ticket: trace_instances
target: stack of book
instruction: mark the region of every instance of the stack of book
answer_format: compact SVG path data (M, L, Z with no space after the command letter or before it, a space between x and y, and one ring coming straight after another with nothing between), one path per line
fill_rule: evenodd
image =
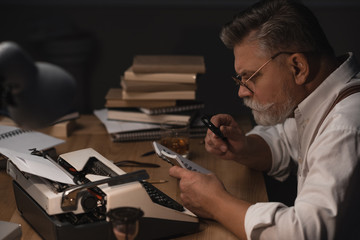
M199 74L205 73L205 65L203 56L171 55L136 55L133 60L133 64L126 70L121 78L119 88L110 88L105 97L106 117L107 121L121 121L137 123L152 124L150 129L146 128L147 130L140 129L126 132L127 136L131 133L135 137L120 138L125 135L125 132L111 133L114 141L150 140L159 138L159 125L166 121L172 121L187 122L192 126L197 116L197 112L204 108L204 104L196 101L196 81ZM148 132L151 136L144 137Z
M133 64L126 70L121 78L120 84L121 88L115 89L110 89L106 97L106 107L155 107L176 106L177 100L196 100L196 80L198 75L205 73L205 64L202 56L168 55L136 55L133 60Z

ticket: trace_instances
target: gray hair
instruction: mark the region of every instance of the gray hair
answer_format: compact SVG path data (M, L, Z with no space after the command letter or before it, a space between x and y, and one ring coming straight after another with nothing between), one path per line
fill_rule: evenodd
M225 25L220 33L220 37L223 42L228 48L232 48L236 45L242 43L246 37L251 36L251 40L258 41L261 50L270 52L281 51L306 52L314 52L326 54L334 54L333 49L329 43L318 21L312 12L305 6L297 1L287 0L264 0L255 4L249 8L235 16L233 20Z

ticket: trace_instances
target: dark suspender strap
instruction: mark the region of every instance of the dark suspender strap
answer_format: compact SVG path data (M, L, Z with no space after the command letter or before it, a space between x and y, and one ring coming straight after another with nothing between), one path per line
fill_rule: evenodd
M339 93L338 97L335 100L331 106L328 110L323 116L316 128L312 137L311 142L312 143L319 130L320 127L327 116L330 112L335 106L338 103L342 100L351 95L355 93L360 92L360 85L356 85L346 89Z
M349 96L355 93L360 92L360 85L356 85L351 87L350 87L342 91L338 96L325 116L326 118L326 116L332 109L337 103Z

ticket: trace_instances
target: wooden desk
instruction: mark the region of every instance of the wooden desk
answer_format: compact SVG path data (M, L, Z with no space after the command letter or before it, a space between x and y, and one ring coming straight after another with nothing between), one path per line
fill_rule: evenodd
M56 147L58 155L64 153L85 148L91 147L110 160L116 161L125 160L133 160L151 162L161 164L161 168L150 168L146 169L152 180L160 179L167 180L167 183L160 184L156 184L156 187L178 201L180 200L177 181L168 175L169 164L161 160L155 155L144 157L139 157L146 152L152 150L151 142L138 142L112 143L104 127L94 116L82 116L78 121L78 129L67 139L65 143ZM206 152L204 148L204 144L202 139L192 139L191 144L191 153L190 158L195 162L214 172L221 179L228 190L233 194L238 197L251 202L267 201L267 197L262 174L230 161L224 161L220 160ZM6 174L5 171L0 171L0 220L18 223L22 224L23 240L37 240L41 238L23 218L19 214L16 207L12 186L11 177ZM178 240L195 239L220 239L225 240L236 239L236 237L219 224L213 221L208 220L202 221L201 228L202 232L178 238ZM136 170L135 168L121 168L127 172Z

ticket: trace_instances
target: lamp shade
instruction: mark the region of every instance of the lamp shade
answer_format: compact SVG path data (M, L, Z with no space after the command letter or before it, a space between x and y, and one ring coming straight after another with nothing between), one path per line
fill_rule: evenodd
M76 83L72 76L63 69L53 64L42 62L34 62L16 43L10 42L4 42L0 44L0 81L2 86L3 104L7 109L12 119L21 127L34 129L44 127L50 125L59 118L68 113L73 108L73 104L76 88Z

